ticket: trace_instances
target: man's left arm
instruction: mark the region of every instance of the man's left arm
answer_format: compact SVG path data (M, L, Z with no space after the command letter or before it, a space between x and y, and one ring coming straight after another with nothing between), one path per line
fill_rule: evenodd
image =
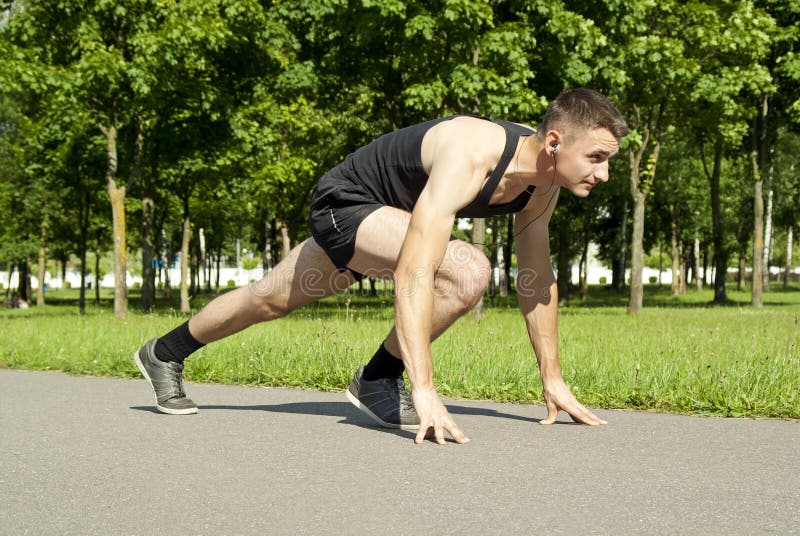
M557 310L558 306L557 286L550 259L548 226L555 204L556 192L534 200L527 209L517 214L515 222L518 266L517 289L520 306L539 366L543 385L543 394L549 415L539 424L551 424L555 421L558 411L562 410L569 414L574 421L592 425L607 424L579 403L563 380L558 354Z

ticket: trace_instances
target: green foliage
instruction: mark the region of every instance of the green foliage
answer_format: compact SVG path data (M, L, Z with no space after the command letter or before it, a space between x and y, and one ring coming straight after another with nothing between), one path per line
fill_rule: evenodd
M721 137L725 143L721 192L726 246L746 250L752 221L749 181L750 130L760 96L769 95L776 226L797 225L797 152L792 136L800 121L800 27L796 2L723 0L718 2L545 0L541 2L462 0L310 0L305 2L104 0L23 0L5 4L0 33L0 260L15 262L34 257L44 228L51 257L67 258L81 247L111 249L104 175L107 159L103 129L113 124L119 128L119 183L128 187L129 245L136 250L143 234L142 198L154 198L155 249L178 244L185 209L196 229L204 228L208 250L225 254L238 237L253 251L265 250L265 225L286 224L293 243L306 237L305 213L314 181L356 147L389 130L448 113L476 113L536 124L550 99L566 87L585 85L606 92L627 118L632 129L612 167L612 181L578 204L562 195L554 221L571 232L560 238L551 233L555 249L568 248L573 262L587 239L599 243L601 257L609 263L620 258L632 152L645 147L639 169L642 188L648 191L644 250L669 241L672 206L677 205L681 240L710 244L712 232L706 171L713 143ZM658 163L652 151L655 138L663 141ZM136 139L140 133L144 144L137 160Z

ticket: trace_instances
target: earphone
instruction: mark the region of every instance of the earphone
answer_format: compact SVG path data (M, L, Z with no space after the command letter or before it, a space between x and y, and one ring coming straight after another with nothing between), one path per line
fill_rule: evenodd
M551 154L554 156L557 151L559 147L559 145L560 144L556 143L552 145L551 146Z

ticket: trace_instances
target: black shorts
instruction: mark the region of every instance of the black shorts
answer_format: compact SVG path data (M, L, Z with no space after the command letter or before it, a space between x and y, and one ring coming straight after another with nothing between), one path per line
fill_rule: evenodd
M365 218L384 205L374 199L364 190L348 179L334 172L329 172L320 179L312 194L309 218L309 223L312 236L327 254L339 271L350 271L358 281L362 275L347 268L355 250L356 236L358 228Z

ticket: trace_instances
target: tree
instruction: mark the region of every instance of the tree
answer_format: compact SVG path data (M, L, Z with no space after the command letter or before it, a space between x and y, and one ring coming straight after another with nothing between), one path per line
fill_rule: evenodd
M725 289L729 252L725 244L720 197L720 182L725 145L737 152L747 131L752 109L747 104L747 96L769 94L772 90L772 79L761 62L769 50L770 37L774 30L774 20L761 10L755 8L752 2L724 2L717 6L693 4L685 11L688 18L684 31L688 51L701 70L694 81L691 93L692 111L690 122L710 185L715 264L714 301L722 304L727 298ZM712 165L706 157L706 148L709 143L713 146Z
M686 58L686 47L682 37L685 19L681 4L673 2L654 2L644 1L623 3L612 1L605 3L609 12L602 25L609 37L609 45L612 49L608 80L619 88L622 110L632 131L620 148L628 158L630 196L633 203L633 226L631 242L631 281L629 311L634 314L641 312L643 301L643 288L642 273L644 264L645 206L656 176L656 170L665 136L672 132L678 110L678 103L682 102L695 68Z

